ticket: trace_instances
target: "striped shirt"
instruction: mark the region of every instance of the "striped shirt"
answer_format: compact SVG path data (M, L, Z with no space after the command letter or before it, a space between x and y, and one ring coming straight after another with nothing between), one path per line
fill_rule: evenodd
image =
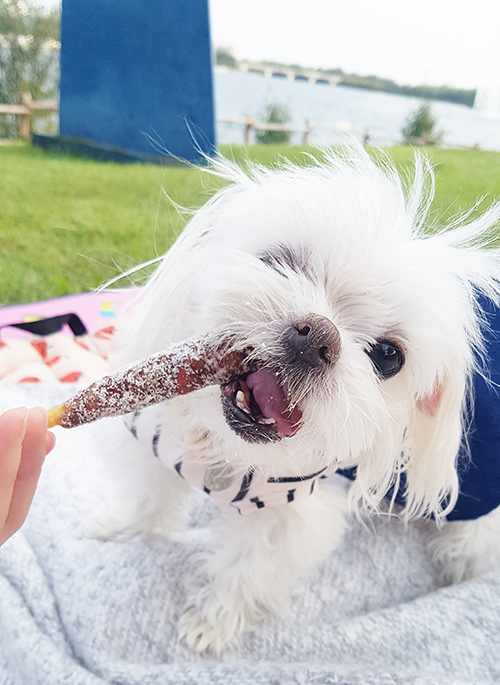
M125 418L125 424L134 437L142 443L151 446L152 453L159 459L168 465L174 464L175 471L190 484L209 495L220 504L233 506L242 514L247 514L262 508L289 503L313 494L319 479L325 478L336 470L336 465L325 466L311 473L300 475L290 473L280 474L272 477L265 475L255 467L247 470L236 469L229 461L223 460L216 462L205 460L197 454L174 442L157 421L156 413L144 411L131 414Z

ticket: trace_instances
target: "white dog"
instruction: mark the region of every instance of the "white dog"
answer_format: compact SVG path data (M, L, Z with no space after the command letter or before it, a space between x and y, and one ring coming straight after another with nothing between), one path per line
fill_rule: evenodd
M432 516L439 527L431 546L445 576L455 581L500 565L500 509L467 522L450 522L460 490L456 459L467 460L466 434L471 418L467 397L474 377L483 372L485 317L478 303L480 295L495 307L500 298L499 253L487 248L492 228L500 220L500 204L473 221L462 221L431 235L426 224L433 195L433 177L426 161L417 157L412 180L405 184L387 161L374 163L364 151L352 144L302 169L288 164L274 170L251 168L248 173L220 160L212 170L232 182L197 212L150 280L129 332L128 360L140 359L173 343L204 332L230 337L238 348L251 349L256 369L221 387L210 387L141 412L118 420L126 437L118 450L115 478L120 478L120 501L105 527L106 536L166 532L179 528L192 484L206 491L219 502L221 515L214 526L214 540L202 567L203 585L190 598L179 628L182 636L193 649L219 652L230 646L267 611L282 612L295 583L334 549L344 530L345 494L322 478L339 469L355 468L347 499L351 509L377 512L384 497L392 501L391 509L408 518ZM393 505L404 494L404 509Z

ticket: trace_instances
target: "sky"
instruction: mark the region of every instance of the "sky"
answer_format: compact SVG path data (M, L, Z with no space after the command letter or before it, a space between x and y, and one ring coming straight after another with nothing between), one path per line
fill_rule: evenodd
M448 85L465 88L500 85L500 0L421 0L409 2L402 0L209 0L213 45L230 49L237 59L268 60L311 67L336 68L362 75L372 74L404 84ZM37 0L49 6L58 4L58 0Z

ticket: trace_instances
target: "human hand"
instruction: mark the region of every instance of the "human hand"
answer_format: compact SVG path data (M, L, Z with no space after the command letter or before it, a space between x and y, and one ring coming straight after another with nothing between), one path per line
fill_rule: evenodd
M24 522L32 502L45 457L55 444L55 436L47 430L47 416L45 410L38 408L33 409L19 408L7 411L0 416L0 544L2 544L18 530Z

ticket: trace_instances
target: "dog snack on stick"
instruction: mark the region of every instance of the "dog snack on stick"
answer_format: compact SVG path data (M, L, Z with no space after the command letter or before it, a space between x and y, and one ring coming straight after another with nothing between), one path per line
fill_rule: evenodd
M229 345L208 335L204 335L173 344L164 351L153 355L136 364L117 371L93 383L87 388L80 391L64 403L49 410L48 415L49 427L59 426L69 428L92 422L101 418L117 416L140 410L176 396L186 394L210 385L223 384L245 371L245 352L230 350Z

